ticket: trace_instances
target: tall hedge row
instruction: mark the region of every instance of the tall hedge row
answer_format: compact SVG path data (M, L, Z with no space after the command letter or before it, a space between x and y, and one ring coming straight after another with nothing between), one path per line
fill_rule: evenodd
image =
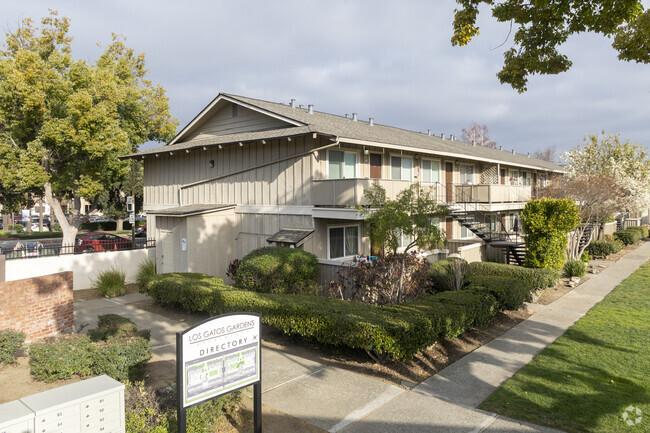
M499 303L493 294L486 290L464 290L439 293L392 307L385 307L311 295L293 295L251 292L226 285L223 280L202 274L158 274L147 284L147 291L153 299L161 305L179 307L189 311L216 314L245 311L262 314L262 322L286 333L321 343L362 349L380 356L403 359L408 359L444 337L453 338L474 326L484 326L490 323L499 308Z

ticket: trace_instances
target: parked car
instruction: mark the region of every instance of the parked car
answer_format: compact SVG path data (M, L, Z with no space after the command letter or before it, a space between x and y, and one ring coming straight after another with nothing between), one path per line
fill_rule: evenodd
M140 237L146 238L147 236L147 226L145 225L143 226L136 227L134 236L137 238L142 238Z
M111 251L122 250L131 248L132 244L131 239L109 233L101 232L90 232L76 238L75 253L88 253L98 251Z

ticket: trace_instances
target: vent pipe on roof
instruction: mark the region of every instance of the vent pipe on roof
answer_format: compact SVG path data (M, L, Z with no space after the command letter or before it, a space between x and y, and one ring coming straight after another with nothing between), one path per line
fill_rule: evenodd
M431 136L431 129L428 129L427 134L427 135Z
M295 108L296 104L295 105L296 99L294 98L292 98L290 103L290 107L293 108Z
M441 139L444 140L445 140L445 134L443 133L441 133Z
M369 126L374 126L374 118L370 117L372 118L369 118Z
M314 106L313 104L309 104L308 107L308 112L309 114L313 114L314 112Z
M499 145L499 150L502 150L502 146L503 148L502 144L500 147Z
M346 119L348 119L348 113L346 113L345 116Z
M474 140L472 140L471 143L474 148L476 145L476 141Z
M530 154L528 151L527 156L529 158L530 158Z
M355 123L357 120L357 113L352 113L352 119Z
M513 148L512 153L513 154L515 154L515 150Z

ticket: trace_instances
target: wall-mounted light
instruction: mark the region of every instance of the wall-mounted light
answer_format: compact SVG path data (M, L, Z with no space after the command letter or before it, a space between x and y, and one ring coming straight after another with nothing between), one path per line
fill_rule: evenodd
M215 164L215 161L214 160L210 160L209 163L210 168L214 168Z

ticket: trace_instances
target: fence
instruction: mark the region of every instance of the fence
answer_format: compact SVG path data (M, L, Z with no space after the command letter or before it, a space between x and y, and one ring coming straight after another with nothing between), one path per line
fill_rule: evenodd
M137 276L138 266L145 260L155 260L155 248L139 248L137 249L91 254L71 254L56 256L33 257L28 260L10 260L5 262L5 275L6 281L11 281L35 277L67 271L73 271L74 283L74 290L90 289L98 274L102 271L114 268L122 270L126 273L126 283L134 283Z
M25 240L3 241L5 245L0 247L0 254L4 255L6 260L25 259L73 254L121 251L148 248L152 248L156 246L156 241L153 239L136 238L134 242L126 238L120 238L116 240L106 240L94 239L90 241L78 241L76 245L61 246L57 241L49 242L45 242Z

